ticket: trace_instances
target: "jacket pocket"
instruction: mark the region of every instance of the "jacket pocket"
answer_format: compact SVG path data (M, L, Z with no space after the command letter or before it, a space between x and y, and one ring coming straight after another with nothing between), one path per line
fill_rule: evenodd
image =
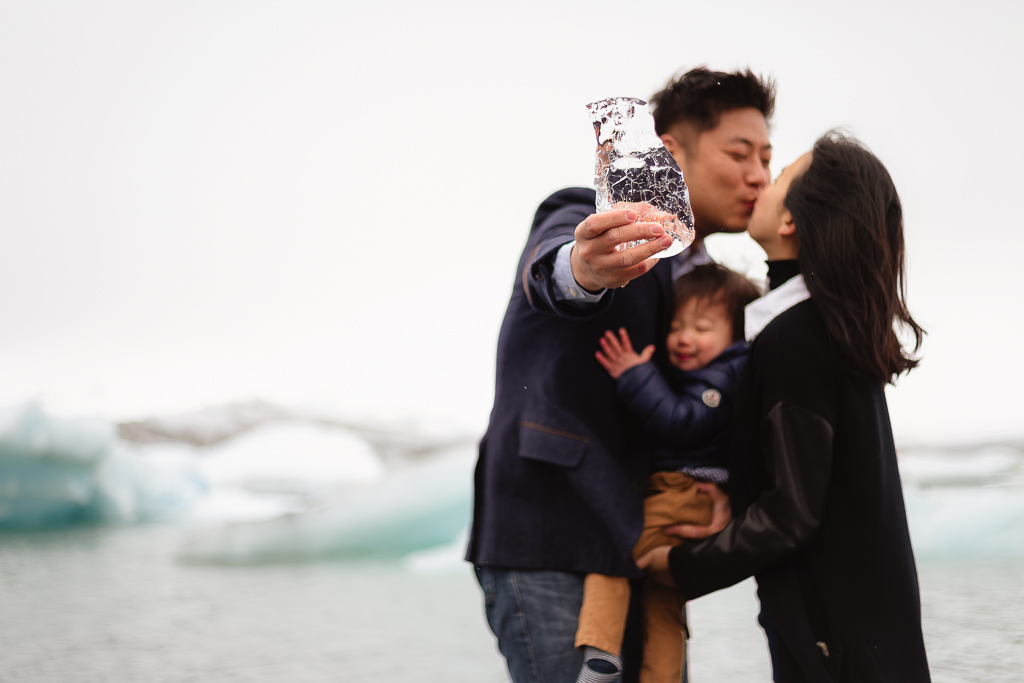
M519 456L530 459L569 468L577 466L589 444L589 439L580 435L530 422L523 421L520 426Z

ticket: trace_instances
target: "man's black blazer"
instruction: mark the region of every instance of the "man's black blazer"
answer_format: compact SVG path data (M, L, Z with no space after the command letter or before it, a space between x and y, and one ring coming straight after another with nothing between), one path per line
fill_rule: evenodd
M662 347L671 317L671 264L663 261L624 288L610 291L596 307L582 314L554 300L553 256L559 247L572 240L575 227L596 208L594 190L571 188L554 193L539 207L521 260L498 342L496 394L489 425L480 445L476 470L473 521L467 559L479 566L586 572L635 577L641 575L629 557L642 528L642 495L649 469L651 445L616 400L615 383L595 359L599 339L607 329L627 328L637 351L652 343ZM663 367L666 357L660 352L654 360Z

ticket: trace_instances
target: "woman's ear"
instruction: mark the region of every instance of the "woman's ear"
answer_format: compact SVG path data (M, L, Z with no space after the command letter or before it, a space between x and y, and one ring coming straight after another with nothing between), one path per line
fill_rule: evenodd
M785 238L796 238L796 229L795 222L792 215L788 209L784 209L783 213L780 217L780 224L778 230L779 236Z
M799 250L799 240L794 219L789 210L785 210L780 217L780 224L778 230L779 239L778 244L780 250L777 258L785 258L794 259L798 258Z

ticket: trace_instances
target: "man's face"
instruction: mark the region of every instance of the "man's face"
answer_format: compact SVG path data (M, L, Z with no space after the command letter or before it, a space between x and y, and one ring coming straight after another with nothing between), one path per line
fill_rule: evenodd
M689 190L696 231L702 237L717 232L740 232L746 229L756 200L770 179L769 168L771 149L766 122L762 114L755 108L743 108L722 113L717 127L692 136L687 150L680 145L674 146L673 154L682 169L684 178Z

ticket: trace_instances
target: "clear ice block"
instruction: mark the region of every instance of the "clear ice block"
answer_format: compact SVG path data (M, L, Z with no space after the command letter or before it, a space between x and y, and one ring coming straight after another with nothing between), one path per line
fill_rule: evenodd
M627 207L636 210L640 222L660 222L673 239L673 244L651 258L669 257L679 253L689 246L695 238L693 217L686 184L679 166L658 137L646 102L637 98L615 97L591 103L587 105L594 126L598 144L595 177L598 212ZM647 240L626 243L622 248L634 247Z

